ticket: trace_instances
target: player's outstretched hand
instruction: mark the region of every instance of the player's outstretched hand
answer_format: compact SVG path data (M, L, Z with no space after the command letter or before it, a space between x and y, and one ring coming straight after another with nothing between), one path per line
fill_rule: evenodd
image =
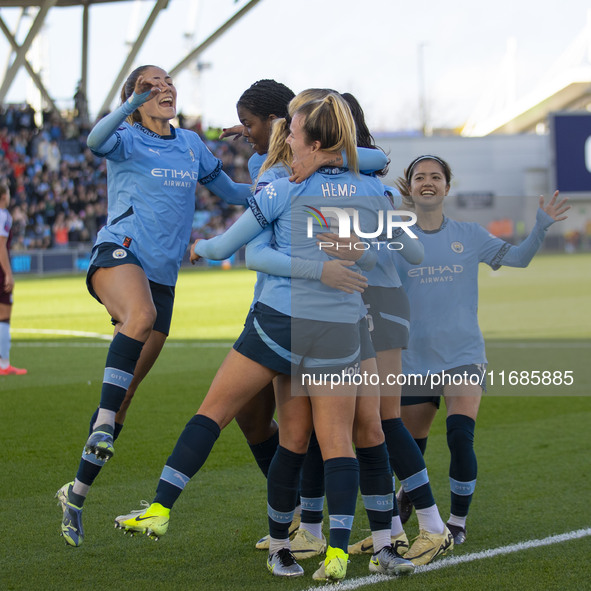
M239 140L243 135L244 127L239 124L228 128L223 128L221 133L219 139L229 138L233 138L234 141Z
M324 263L320 280L327 286L343 291L350 294L357 292L362 293L368 285L366 277L359 273L353 271L347 268L355 263L348 261L337 259L333 259Z
M196 239L192 246L191 245L190 254L190 261L193 265L194 264L203 257L195 253L195 248L197 244L201 239Z
M539 203L539 207L548 215L554 219L554 221L560 221L564 220L568 217L564 214L572 206L567 205L568 199L564 197L561 201L557 202L559 192L557 189L546 207L544 201L544 197L540 195Z

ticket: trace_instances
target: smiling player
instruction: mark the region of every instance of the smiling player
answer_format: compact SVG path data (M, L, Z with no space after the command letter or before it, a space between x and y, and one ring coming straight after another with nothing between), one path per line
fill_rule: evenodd
M250 192L250 186L233 183L222 171L222 163L208 149L196 133L171 126L170 122L176 115L177 91L170 76L162 68L149 65L139 67L130 74L121 91L122 106L96 124L88 137L88 145L94 153L107 159L108 189L108 222L100 231L93 249L87 279L88 291L108 310L116 331L107 355L99 408L91 420L91 432L85 445L75 480L63 486L56 494L63 511L61 530L67 545L78 546L83 542L82 507L89 489L103 466L114 454L113 443L121 429L126 412L137 387L155 362L169 333L178 271L189 242L195 203L195 192L198 181L231 203L245 204Z
M451 493L451 514L447 524L457 545L466 540L466 518L476 484L477 464L473 446L475 423L485 382L486 358L483 337L478 324L478 267L482 261L495 270L503 266L526 267L538 250L550 225L567 217L563 215L569 208L565 199L557 202L558 190L547 205L540 196L535 226L527 238L518 246L514 246L490 234L478 224L451 220L443 214L444 200L450 189L451 173L449 165L438 156L424 155L411 162L398 184L407 207L415 211L417 218L416 230L424 245L425 255L421 265L413 268L398 256L397 263L401 279L410 301L410 337L408 347L402 354L403 373L426 376L413 385L404 385L402 391L402 419L424 454L430 428L443 394L447 409L447 441L451 456L449 474ZM451 383L444 383L444 374L457 377Z

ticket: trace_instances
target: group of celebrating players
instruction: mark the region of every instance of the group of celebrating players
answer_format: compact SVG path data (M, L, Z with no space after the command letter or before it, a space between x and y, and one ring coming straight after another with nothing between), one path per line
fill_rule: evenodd
M233 183L196 133L169 125L176 114L176 90L168 74L157 66L142 66L131 73L121 92L122 105L97 123L87 139L92 152L108 160L108 223L98 234L87 277L88 290L111 314L115 334L108 351L99 407L93 416L75 479L62 487L56 495L63 510L61 532L67 544L78 547L83 541L82 510L90 486L111 456L134 392L157 358L169 333L178 271L189 241L197 181L228 202L246 205L245 212L224 234L192 245L190 258L224 259L245 245L247 266L258 272L254 298L241 334L220 367L197 413L188 421L164 467L151 506L115 518L118 528L158 538L168 530L171 509L190 479L201 469L222 429L236 418L267 481L269 533L256 546L268 551L267 567L274 576L304 575L298 560L324 555L312 578L340 582L346 575L349 554L369 553L369 571L391 575L406 574L466 541L466 518L475 487L477 468L473 445L475 421L485 383L486 356L477 318L477 264L526 266L539 248L549 225L564 218L568 205L555 194L546 206L542 197L533 231L518 247L508 244L475 224L452 221L443 214L443 202L451 186L451 169L443 159L428 154L415 158L392 188L381 183L389 161L375 145L355 97L328 89L309 89L297 94L274 80L260 80L246 90L236 105L241 123L222 135L241 135L254 147L249 166L253 185ZM445 524L435 503L423 457L429 429L443 394L447 409L447 435L450 452L451 515ZM373 535L352 545L349 539L359 491ZM386 379L394 374L437 375L465 376L436 388L427 379L401 387L402 380ZM338 232L328 213L350 213L355 232ZM402 526L415 507L420 533L410 546ZM322 530L325 497L329 521L328 540ZM379 380L361 383L349 376L376 375ZM384 217L394 221L394 231L385 231ZM341 376L338 384L327 384L327 376ZM402 484L395 497L393 473Z

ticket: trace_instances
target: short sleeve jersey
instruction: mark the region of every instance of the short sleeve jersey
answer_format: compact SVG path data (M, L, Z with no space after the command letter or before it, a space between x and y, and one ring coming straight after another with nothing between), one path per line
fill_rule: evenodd
M300 184L290 183L288 178L281 178L264 187L250 201L251 210L263 228L273 221L277 251L309 260L329 260L328 256L318 247L316 235L329 229L324 221L313 212L324 207L353 208L358 211L361 226L375 230L377 226L377 212L385 207L385 199L381 183L372 177L356 175L343 168L322 168ZM334 322L354 323L358 321L361 302L360 294L348 294L328 287L316 280L298 279L291 280L285 277L269 276L265 282L260 298L261 302L283 313L293 317Z
M425 376L428 372L435 373L467 364L486 363L484 340L478 324L478 264L484 262L494 268L507 243L489 233L478 224L459 222L445 218L441 227L438 231L423 231L416 225L412 227L423 243L425 252L424 259L420 265L411 265L398 255L397 264L402 284L409 297L411 310L410 337L408 348L402 352L403 370L404 374L419 373Z
M212 154L196 133L182 129L176 130L171 127L172 134L163 138L138 124L131 126L125 122L115 133L117 141L115 147L107 153L96 153L107 158L108 194L108 222L99 232L96 243L112 242L127 246L138 258L148 278L155 282L166 285L175 285L182 260L190 239L191 226L195 207L195 193L198 182L205 184L218 176L222 166L221 161Z
M259 154L255 151L249 159L247 164L250 177L254 183L259 175L260 170L264 163L267 157L267 154Z

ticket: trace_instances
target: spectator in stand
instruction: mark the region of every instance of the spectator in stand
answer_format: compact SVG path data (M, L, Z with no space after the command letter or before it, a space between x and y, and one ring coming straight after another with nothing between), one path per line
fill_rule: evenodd
M53 245L57 248L66 248L69 243L68 230L68 226L64 212L60 212L57 216L55 221L52 227L53 241Z

